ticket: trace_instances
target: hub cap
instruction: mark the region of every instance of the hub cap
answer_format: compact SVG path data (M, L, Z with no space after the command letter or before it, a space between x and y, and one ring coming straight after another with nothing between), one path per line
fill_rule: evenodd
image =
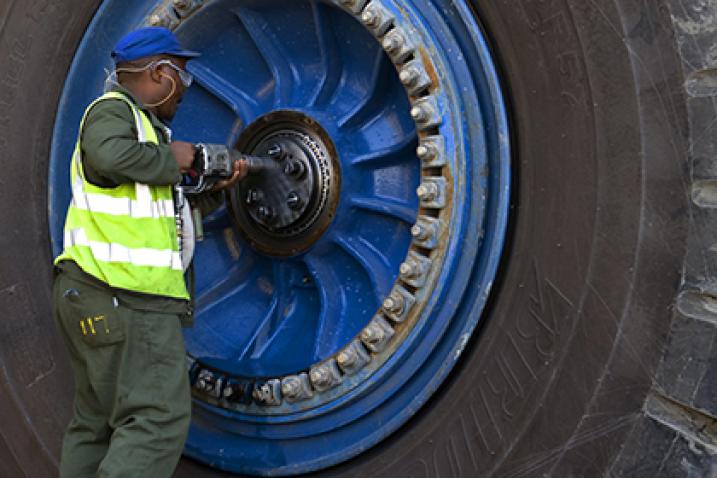
M316 121L301 113L290 111L277 111L264 116L256 121L243 132L237 145L237 150L256 156L267 156L273 160L272 167L258 175L250 177L231 193L232 208L240 230L255 249L271 255L294 255L308 248L324 231L335 214L340 192L340 172L336 149L327 134Z

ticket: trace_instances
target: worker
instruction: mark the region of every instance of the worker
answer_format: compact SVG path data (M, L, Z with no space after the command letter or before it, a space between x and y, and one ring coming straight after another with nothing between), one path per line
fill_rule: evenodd
M186 271L193 251L192 222L187 205L173 187L194 162L195 148L190 142L173 141L167 124L173 119L182 97L192 80L185 63L200 54L183 49L174 34L166 28L150 27L130 32L118 42L112 53L115 65L110 90L86 108L71 163L72 201L68 209L64 235L64 250L55 261L53 308L58 327L66 343L74 370L75 388L74 415L64 435L60 467L60 478L170 477L178 463L188 431L191 402L185 352L181 328L192 324L192 309ZM215 190L230 187L247 174L246 162L236 162L232 178L219 184Z

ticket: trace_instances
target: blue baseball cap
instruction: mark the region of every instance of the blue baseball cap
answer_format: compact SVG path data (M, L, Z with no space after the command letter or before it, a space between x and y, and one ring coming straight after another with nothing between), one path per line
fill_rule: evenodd
M183 49L178 40L171 30L163 27L145 27L131 32L120 39L111 53L112 57L116 63L131 61L147 57L164 54L178 57L189 58L193 58L201 55L197 52Z

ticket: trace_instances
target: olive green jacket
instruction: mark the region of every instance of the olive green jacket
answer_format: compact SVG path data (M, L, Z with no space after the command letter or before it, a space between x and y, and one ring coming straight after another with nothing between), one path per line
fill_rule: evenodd
M150 185L164 185L178 183L182 176L169 146L171 140L168 128L150 111L146 108L125 88L118 86L114 90L127 96L149 117L157 133L159 144L138 142L135 122L132 111L124 101L108 100L97 103L88 113L81 134L81 145L84 171L86 179L97 186L109 188L120 184L137 182ZM176 313L183 317L183 326L191 325L192 313L192 304L183 300L122 290L115 290L115 296L127 306L134 309L159 312ZM76 280L82 280L95 286L109 286L83 272L75 263L60 264L60 268ZM207 213L221 200L221 192L218 197L207 196L194 205ZM189 282L193 282L193 274L189 271L188 275ZM190 294L193 288L190 283Z
M88 113L81 136L81 143L84 170L87 180L100 187L114 187L120 184L137 183L152 185L165 185L178 183L181 178L181 173L169 146L168 130L156 116L146 108L125 88L119 87L114 89L131 99L150 119L159 139L159 144L145 143L138 143L136 127L132 112L126 103L116 100L99 101Z

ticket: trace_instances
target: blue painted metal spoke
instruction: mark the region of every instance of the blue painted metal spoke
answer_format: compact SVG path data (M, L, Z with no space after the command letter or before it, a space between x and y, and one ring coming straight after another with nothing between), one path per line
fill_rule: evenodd
M380 304L384 297L388 294L395 279L395 272L387 256L383 253L368 240L362 237L340 237L335 239L336 244L338 245L352 257L365 272L370 279L373 287L375 299L374 303L376 307Z
M316 362L335 353L360 331L363 324L349 319L352 314L369 315L376 309L376 303L372 296L373 287L369 277L363 270L356 268L350 255L334 244L323 250L310 252L303 259L314 279L322 303L315 335L314 353Z
M264 316L257 322L239 358L238 368L246 375L251 376L266 374L270 375L285 373L289 370L297 371L311 365L315 359L310 353L299 356L286 355L285 350L292 347L309 351L314 344L311 332L316 329L319 304L319 298L308 270L299 262L273 262L272 283L266 283L261 286L272 291L272 298Z
M393 66L387 60L383 50L376 48L371 73L369 80L369 87L365 96L343 117L339 120L338 124L340 128L353 128L365 124L370 117L377 114L378 110L386 107L385 96L386 92L381 89L381 84L387 84L387 75L393 72Z
M279 321L279 313L281 295L275 294L272 299L268 307L264 316L256 327L254 333L247 344L242 348L239 356L239 360L244 360L248 357L253 359L260 358L276 335L276 325Z
M197 83L228 106L232 111L246 123L254 119L260 106L256 99L233 82L225 79L199 60L190 63L187 68L194 76Z
M313 108L320 107L329 102L339 86L343 64L341 56L336 43L337 41L334 31L334 14L335 10L324 4L312 1L311 5L313 13L316 35L320 51L321 66L320 73L320 78L317 84L316 92L309 102L309 106Z
M414 224L417 214L415 207L412 207L410 203L400 201L392 198L380 197L367 198L365 197L356 197L351 199L351 206L382 215L397 219L407 224Z
M287 53L283 49L280 43L271 31L272 25L259 12L249 9L241 9L237 14L253 41L255 48L261 55L272 72L274 81L274 107L290 103L292 99L292 91L295 83L299 82L299 76Z
M334 149L337 175L330 183L339 187L330 222L313 237L310 246L279 255L258 247L252 232L242 228L234 208L221 207L204 219L205 238L195 248L196 290L195 326L185 331L186 350L202 369L249 386L307 372L331 359L365 329L396 282L416 293L411 317L400 324L387 320L398 332L383 353L368 353L370 363L354 374L343 373L329 390L321 391L311 382L313 396L293 403L284 396L280 405L266 405L247 395L239 402L220 400L195 387L194 419L186 453L212 466L247 474L277 475L308 472L339 463L372 446L405 423L439 385L454 364L455 351L476 326L499 261L506 224L510 178L509 135L501 90L488 48L473 13L464 0L376 0L392 17L390 28L402 32L415 48L409 58L423 67L432 85L417 96L430 96L437 101L439 124L420 134L409 113L417 95L408 95L397 73L407 65L392 62L378 40L359 19L332 0L221 0L197 2L197 10L182 18L176 32L185 46L203 53L187 67L196 77L171 125L176 139L199 142L233 144L271 113L290 111L318 123ZM78 50L58 109L50 171L50 218L54 253L60 253L62 217L70 196L67 171L78 123L87 104L100 94L104 78L103 67L112 67L108 52L121 35L147 21L149 11L167 4L158 0L104 0ZM432 278L418 291L398 278L399 267L409 250L432 260ZM441 176L446 180L447 206L442 210L420 210L416 190L423 176ZM413 243L410 230L420 216L439 222L440 250L430 251ZM415 149L429 135L440 136L446 166L422 169Z
M246 341L255 324L271 303L272 297L262 286L262 281L266 280L268 265L245 259L228 270L223 277L210 286L198 291L196 323L191 333L185 336L188 351L206 363L222 368L226 367L227 363L239 357L242 349L242 343ZM198 281L207 275L208 270L197 270ZM244 303L247 296L253 297L252 303ZM205 261L205 267L214 265L209 261Z
M415 150L418 142L415 135L407 135L401 142L370 152L352 157L350 161L351 165L356 166L380 169L381 168L392 165L397 162L410 161L415 161Z

